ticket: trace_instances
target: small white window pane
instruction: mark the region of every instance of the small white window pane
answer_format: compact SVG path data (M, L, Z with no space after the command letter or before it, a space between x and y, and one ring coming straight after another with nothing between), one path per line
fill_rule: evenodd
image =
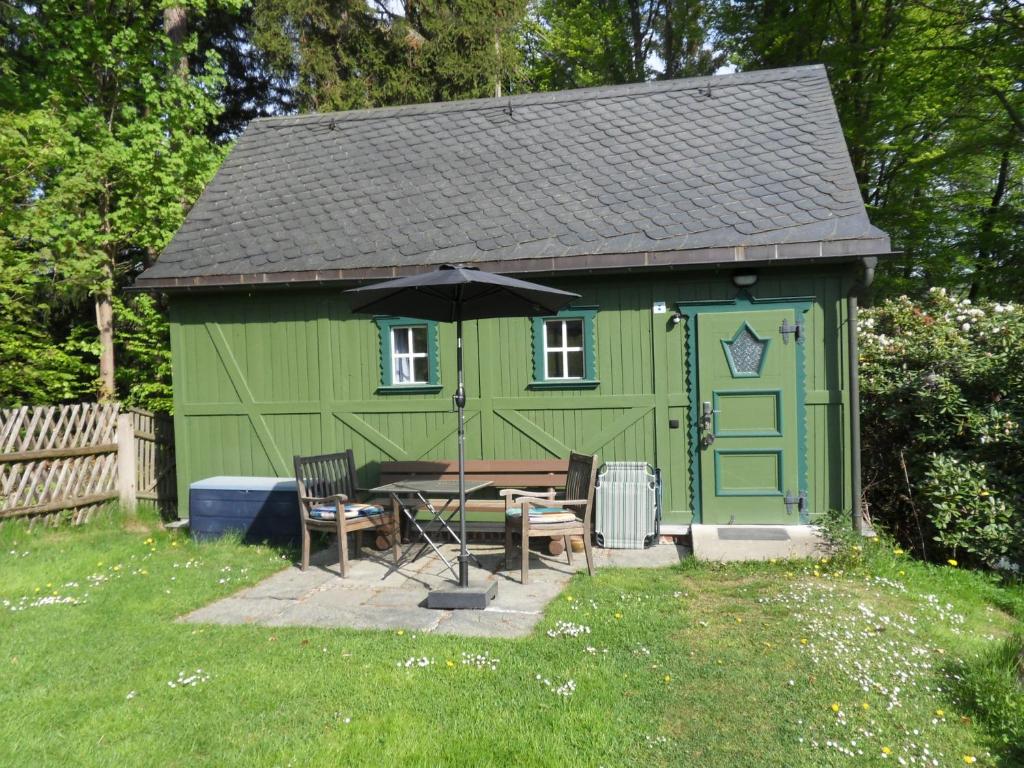
M568 378L584 378L584 355L582 351L571 351L567 352L568 362Z
M550 349L562 346L562 320L545 321L546 333L546 346Z
M392 334L394 348L394 352L398 354L405 354L410 352L409 345L409 336L408 329L404 328L394 328Z
M411 329L413 338L413 351L417 353L427 353L427 328L424 326L419 326Z
M420 383L427 383L429 378L428 375L428 359L425 357L415 357L414 362L415 382Z
M568 347L583 347L583 319L566 320L567 338Z
M549 352L547 355L547 361L548 365L547 374L547 378L564 378L563 363L562 352Z
M401 357L394 360L394 381L399 384L411 382L410 357Z

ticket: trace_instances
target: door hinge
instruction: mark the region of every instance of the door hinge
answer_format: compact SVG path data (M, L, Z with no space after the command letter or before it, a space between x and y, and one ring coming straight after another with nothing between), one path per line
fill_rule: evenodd
M797 343L802 343L804 339L803 324L799 319L795 324L790 324L788 318L785 318L779 328L779 332L782 334L784 344L788 344L789 336L792 335Z
M807 507L807 491L800 491L798 495L794 496L791 491L787 489L784 499L787 515L792 515L795 507L797 512L802 515L805 511Z

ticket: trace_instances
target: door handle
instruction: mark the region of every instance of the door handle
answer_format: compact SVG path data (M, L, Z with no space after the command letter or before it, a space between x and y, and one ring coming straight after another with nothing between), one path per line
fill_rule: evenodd
M714 411L711 401L703 401L702 412L699 424L700 438L701 448L708 448L715 440L713 429L713 417Z

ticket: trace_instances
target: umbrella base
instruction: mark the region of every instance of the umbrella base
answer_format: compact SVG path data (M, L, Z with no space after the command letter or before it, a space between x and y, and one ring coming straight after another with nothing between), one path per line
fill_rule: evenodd
M471 586L465 587L453 586L435 590L429 593L427 599L427 608L443 610L482 610L487 608L491 601L495 598L497 590L497 582L491 582L483 586Z

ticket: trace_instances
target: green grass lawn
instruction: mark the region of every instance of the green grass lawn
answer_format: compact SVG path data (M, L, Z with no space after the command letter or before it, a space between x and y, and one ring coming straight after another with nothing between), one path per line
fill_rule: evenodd
M1007 687L1006 661L1024 612L1024 592L976 574L915 563L876 543L827 563L792 562L716 567L689 563L662 571L601 570L593 580L579 575L552 605L532 638L510 641L368 631L206 626L178 623L175 618L288 566L292 554L230 542L196 544L144 517L123 523L115 517L77 529L29 531L9 524L0 531L0 766L329 766L364 765L741 766L914 765L1022 765L1010 735L1021 694Z

